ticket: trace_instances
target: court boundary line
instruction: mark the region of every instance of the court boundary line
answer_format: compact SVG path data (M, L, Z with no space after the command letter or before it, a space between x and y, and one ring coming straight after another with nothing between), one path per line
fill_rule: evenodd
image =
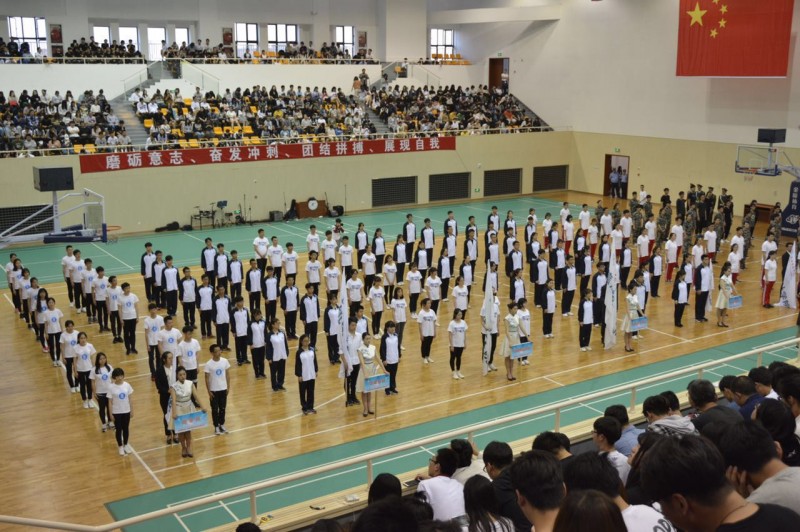
M131 266L103 248L97 245L96 243L92 242L92 246L94 247L106 255L117 261L129 269L135 271L135 268Z

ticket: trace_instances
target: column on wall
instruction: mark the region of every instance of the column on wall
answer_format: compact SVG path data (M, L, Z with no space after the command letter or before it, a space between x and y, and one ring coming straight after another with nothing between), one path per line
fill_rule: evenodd
M378 24L378 35L376 41L380 44L375 47L382 54L386 61L397 61L406 58L413 60L427 56L427 0L405 0L401 2L389 0L378 0L377 4Z

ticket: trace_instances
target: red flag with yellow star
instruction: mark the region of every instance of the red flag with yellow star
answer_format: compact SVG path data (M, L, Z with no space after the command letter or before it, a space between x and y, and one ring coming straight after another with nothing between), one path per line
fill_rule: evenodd
M783 77L787 75L794 0L680 0L677 72L677 76L762 77Z

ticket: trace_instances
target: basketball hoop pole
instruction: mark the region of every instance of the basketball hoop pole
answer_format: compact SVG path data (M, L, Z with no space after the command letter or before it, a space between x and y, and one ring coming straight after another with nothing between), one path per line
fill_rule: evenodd
M53 210L52 208L53 216L53 228L55 233L61 232L61 225L59 213L59 207L58 192L53 190L52 195L52 202Z

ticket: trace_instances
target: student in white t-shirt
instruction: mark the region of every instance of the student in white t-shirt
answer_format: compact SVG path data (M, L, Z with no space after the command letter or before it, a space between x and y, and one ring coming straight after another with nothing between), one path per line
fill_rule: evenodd
M450 367L453 374L453 379L463 379L464 377L460 371L462 355L466 347L467 342L466 333L468 327L467 323L463 319L463 312L457 307L453 313L453 318L448 325L448 330L450 346Z
M55 303L55 299L51 297L47 299L47 311L43 312L45 323L45 329L44 333L46 336L48 348L54 367L60 366L61 346L60 339L62 332L61 322L63 315L62 311L56 308Z
M306 238L308 252L314 251L319 253L320 249L320 236L317 232L317 227L313 224L309 226L310 231Z
M126 282L121 285L123 292L119 299L120 314L123 322L123 339L126 350L126 355L135 354L139 354L135 347L136 343L136 325L138 318L138 306L139 298L131 292L130 284Z
M411 319L417 319L417 305L422 289L422 281L423 275L419 271L416 262L412 262L409 271L406 276L406 280L408 283L410 298L410 303Z
M225 419L227 402L230 386L230 375L229 370L231 366L228 360L221 357L221 347L217 344L211 344L210 351L212 356L211 360L207 361L204 369L206 386L209 396L211 404L212 418L215 428L215 435L225 434L227 431L224 425Z
M264 229L258 229L258 235L253 242L253 247L258 268L263 272L265 269L267 264L269 240L265 237L265 233Z
M106 355L101 352L96 354L94 367L90 373L89 377L94 383L94 389L95 397L98 407L101 424L101 429L104 433L109 427L109 423L113 429L112 419L108 395L108 392L112 383L111 375L113 370L112 366L108 364Z
M74 327L74 322L67 319L64 325L65 329L60 336L59 341L64 362L65 370L69 386L71 393L76 393L78 390L74 376L74 369L75 353L74 348L77 344L78 340L78 332Z
M407 321L407 304L404 298L403 288L398 286L394 288L392 298L389 305L393 312L393 321L395 326L395 330L398 340L398 344L401 350L405 350L405 347L402 345L404 328Z
M130 454L134 451L128 443L129 439L129 431L130 421L134 414L131 397L134 391L130 384L124 381L125 374L123 368L115 368L111 375L113 382L109 387L107 395L111 403L111 421L115 427L115 433L120 455Z
M424 298L421 303L422 307L417 317L417 321L419 325L419 333L421 340L421 354L424 364L428 364L434 361L430 357L431 347L436 334L437 315L431 308L431 298Z
M97 352L92 344L88 342L86 333L80 332L77 337L78 343L73 348L75 355L74 375L77 380L83 402L83 408L88 409L92 407L92 386L89 377L90 372L93 366L93 361L94 357Z

